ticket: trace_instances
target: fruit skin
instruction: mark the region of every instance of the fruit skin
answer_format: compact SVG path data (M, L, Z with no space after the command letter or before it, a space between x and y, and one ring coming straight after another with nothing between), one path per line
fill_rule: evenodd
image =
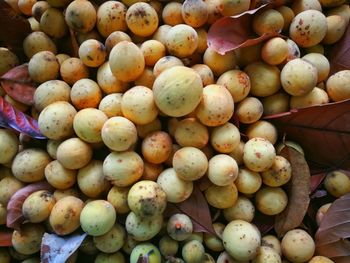
M126 233L125 228L121 225L117 223L108 231L108 232L103 235L99 236L94 236L93 239L95 246L101 251L105 253L114 253L121 249L126 239Z
M23 182L36 182L44 179L45 175L44 171L46 166L51 160L51 159L47 152L39 148L28 148L23 150L16 155L12 163L11 168L13 175L18 179Z
M151 263L161 263L161 255L157 247L150 243L141 243L136 246L133 249L130 256L130 263L137 263L140 256L147 256L148 258L148 262Z
M5 164L10 162L14 158L18 151L19 143L18 137L17 137L13 131L5 129L0 129L0 164Z
M142 158L135 152L131 151L127 151L123 152L111 152L105 159L103 163L103 172L106 178L114 185L119 187L123 187L130 186L134 183L140 179L143 173L143 167L144 167Z
M193 111L201 101L203 90L203 85L199 74L192 69L184 66L174 66L162 72L156 79L153 85L153 93L155 102L160 111L171 117L181 117Z
M290 38L297 43L299 47L310 47L320 43L325 36L327 31L327 22L326 18L324 14L317 10L306 10L296 15L290 24L289 33Z
M273 249L273 248L265 246L261 246L258 251L257 257L253 259L252 263L263 263L267 262L272 263L282 263L280 255Z
M55 203L56 202L53 196L50 192L45 190L40 190L42 191L37 191L28 196L25 200L22 206L22 212L24 216L29 222L34 223L38 223L43 221L47 219L48 218Z
M170 217L167 223L167 232L169 236L173 239L177 241L183 241L189 237L192 234L193 230L193 225L191 219L185 214L181 214L177 213L179 214L175 214Z
M85 205L85 206L81 212L80 217L80 223L83 230L85 232L89 235L96 236L100 236L105 234L112 228L116 221L116 213L114 207L108 201L102 200L93 200Z
M166 207L167 203L166 194L159 185L155 182L147 180L143 180L136 183L130 188L127 199L129 207L136 214L141 217L150 217L161 214L163 213Z
M275 149L271 143L267 140L263 138L256 137L256 138L251 139L246 143L244 147L243 160L246 167L253 171L258 172L262 172L267 170L273 165L276 155Z
M30 255L40 251L40 247L42 238L45 232L45 229L43 225L37 224L28 223L21 226L21 230L20 231L16 230L13 231L12 238L12 245L15 250L20 253L26 255Z
M350 192L350 178L344 172L335 170L327 174L327 175L324 181L324 186L328 193L329 193L333 196L338 198Z
M311 259L314 254L315 249L315 245L314 241L310 235L305 231L301 229L294 229L287 232L283 238L281 242L281 246L283 255L289 260L297 263L301 262L305 262Z
M143 73L145 66L145 62L143 54L139 47L137 47L134 43L127 41L121 41L113 47L109 55L109 63L110 69L112 73L118 80L126 82L135 80Z
M283 89L289 94L293 96L301 96L306 94L312 90L316 86L317 82L318 76L317 68L312 64L304 60L296 58L290 61L285 64L281 72L281 81Z
M350 79L350 70L341 70L334 74L329 77L326 83L326 89L329 96L333 101L339 101L344 100L350 98L350 87L349 83Z
M91 31L94 27L96 23L96 11L94 7L91 2L84 0L75 0L68 5L65 14L65 20L68 26L72 29L77 32L85 33Z
M254 259L256 256L261 243L261 237L260 233L255 226L245 221L241 220L234 220L227 224L224 230L222 239L226 252L236 259L241 261Z
M50 226L56 234L61 235L66 235L71 233L75 231L80 225L79 218L84 205L82 200L76 197L72 196L66 196L56 202L56 203L52 209L49 218L49 222Z
M167 168L158 176L157 181L157 182L162 188L165 192L167 196L167 200L168 202L177 203L181 202L187 199L191 194L193 190L193 182L191 181L186 181L182 179L177 175L176 171L172 168Z
M258 210L264 214L269 215L274 215L278 214L283 211L286 207L288 203L288 197L287 195L282 188L278 187L263 187L256 193L255 200L255 205Z
M152 217L141 217L137 215L134 212L130 211L126 219L125 226L127 233L134 239L138 241L145 241L149 240L155 236L160 232L163 222L163 216L162 214L156 215Z
M190 241L185 243L185 244L182 248L181 255L182 253L182 258L188 263L200 263L204 261L205 253L205 249L202 243L196 240L192 240Z
M179 243L178 242L167 235L165 235L159 240L159 244L158 246L160 251L163 257L164 256L166 258L170 256L175 256L177 252L179 247Z

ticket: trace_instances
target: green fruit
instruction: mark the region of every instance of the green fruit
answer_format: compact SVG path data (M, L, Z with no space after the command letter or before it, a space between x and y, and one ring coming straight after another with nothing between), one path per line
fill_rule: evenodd
M137 263L138 260L140 256L147 257L148 257L148 262L151 263L161 263L161 256L159 251L157 247L150 243L140 243L142 244L138 244L132 251L130 257L130 263Z

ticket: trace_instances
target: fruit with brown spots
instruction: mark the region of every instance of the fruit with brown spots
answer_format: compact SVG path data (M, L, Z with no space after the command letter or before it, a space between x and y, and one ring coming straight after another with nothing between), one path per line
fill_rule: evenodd
M69 234L73 232L80 227L80 214L83 208L84 204L82 200L76 197L72 196L66 196L61 199L57 200L57 201L53 208L49 217L49 222L50 226L56 234L61 235L65 235Z

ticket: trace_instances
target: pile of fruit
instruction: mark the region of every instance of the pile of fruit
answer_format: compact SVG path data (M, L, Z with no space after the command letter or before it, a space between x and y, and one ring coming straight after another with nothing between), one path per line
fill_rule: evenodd
M332 47L349 33L350 9L347 0L312 0L280 1L220 0L151 1L124 0L120 1L56 0L6 0L14 15L31 29L24 36L22 48L24 58L9 47L0 47L0 110L0 182L0 235L10 229L10 247L0 247L0 262L49 262L142 263L179 262L194 263L215 262L219 263L242 262L267 263L294 262L326 263L339 261L321 255L316 251L313 233L301 221L292 228L263 230L258 218L273 218L285 212L290 203L289 189L298 176L300 166L309 173L300 142L284 141L277 128L264 117L306 107L343 101L350 98L350 69L332 70L329 56ZM344 170L329 171L321 187L329 197L338 198L350 193L350 179ZM229 28L233 35L223 36L222 22L230 20L235 25L248 22L249 28ZM319 226L332 203L328 202L319 208L314 219ZM51 238L61 240L72 246L65 250L47 242ZM309 199L310 173L304 188ZM238 42L228 48L225 41L236 38ZM241 41L242 31L250 32L249 38Z

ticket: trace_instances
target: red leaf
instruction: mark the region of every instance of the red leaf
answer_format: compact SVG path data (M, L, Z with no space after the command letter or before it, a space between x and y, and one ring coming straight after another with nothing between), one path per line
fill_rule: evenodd
M339 102L331 103L324 105L314 106L265 117L275 125L281 136L286 133L286 139L298 142L302 147L305 152L305 156L310 166L314 168L318 168L322 170L332 170L340 168L346 169L350 169L350 100Z
M41 249L41 261L39 262L46 263L58 263L65 262L79 247L87 235L86 233L68 235L70 236L61 237L55 234L51 234L45 233L42 240Z
M20 57L24 57L23 52L23 48L22 44L25 37L31 32L31 28L29 23L27 19L14 11L4 0L0 0L0 46L4 46L10 49Z
M317 254L329 257L334 260L337 259L336 263L337 262L350 262L350 241L346 239L350 237L350 194L347 194L338 199L334 201L324 216L316 233L315 238L316 250Z
M321 183L322 183L326 176L326 173L324 172L322 173L316 174L311 176L311 183L310 190L311 188L311 193L314 193L317 189Z
M242 47L246 47L255 45L264 41L272 37L280 35L278 32L266 33L261 36L256 36L251 27L251 24L253 16L259 10L268 6L268 8L275 6L275 4L267 5L269 4L264 4L255 9L249 10L238 15L229 17L230 16L224 17L216 21L210 28L208 32L207 40L208 46L212 48L217 52L222 55L228 52L236 49ZM270 3L274 1L268 1Z
M27 197L31 194L36 191L43 190L47 190L51 191L54 190L52 186L48 183L45 181L40 181L42 182L33 183L26 186L17 191L11 198L7 206L7 227L18 229L20 225L24 220L24 218L22 212L22 207L23 203Z
M34 102L34 98L33 100L35 89L35 85L29 76L28 67L27 63L14 68L10 70L2 76L0 78L1 84L4 89L9 96L18 101L27 105L32 105Z
M31 137L39 139L45 139L46 137L42 135L39 129L37 121L31 117L14 108L11 104L7 102L0 95L0 125L4 127L10 127Z
M333 47L330 54L329 59L331 67L330 66L331 70L330 74L332 74L336 72L341 70L350 69L350 26L348 26L346 31L340 41L337 42Z
M12 246L12 232L14 231L5 230L1 230L0 233L0 247L7 247Z
M304 217L307 212L310 201L310 185L311 181L309 168L303 154L291 147L285 146L280 154L284 157L291 163L292 169L292 175L291 180L288 185L288 204L284 211L277 215L275 221L275 230L279 237L283 236L286 232L299 226L302 222Z
M216 235L212 224L212 220L208 205L206 200L199 188L195 185L192 193L190 197L184 201L180 203L173 204L169 203L165 212L166 217L176 213L182 213L187 215L191 218L193 225L193 232L204 232L211 233Z

